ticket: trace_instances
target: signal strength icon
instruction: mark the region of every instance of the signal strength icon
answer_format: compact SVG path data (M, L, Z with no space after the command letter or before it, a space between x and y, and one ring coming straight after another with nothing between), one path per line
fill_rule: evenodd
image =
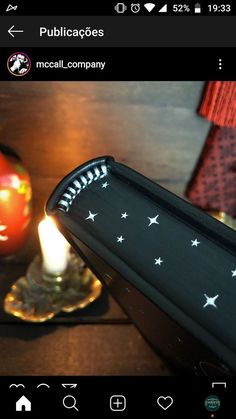
M165 4L159 11L159 13L167 13L167 4Z
M155 5L154 3L147 3L145 5L144 3L144 7L148 10L146 11L150 12L154 9Z

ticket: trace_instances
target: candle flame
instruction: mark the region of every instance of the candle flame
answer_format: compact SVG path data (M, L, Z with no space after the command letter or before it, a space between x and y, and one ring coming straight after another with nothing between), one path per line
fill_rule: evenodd
M50 273L63 272L66 268L68 264L69 258L69 251L70 245L64 237L59 231L52 217L47 217L40 222L38 228L40 240L41 248L43 256L43 264L46 271Z

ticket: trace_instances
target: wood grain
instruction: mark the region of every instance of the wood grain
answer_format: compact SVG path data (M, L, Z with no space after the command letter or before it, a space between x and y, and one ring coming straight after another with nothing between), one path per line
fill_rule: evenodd
M169 371L165 365L160 359L147 345L134 327L129 325L103 326L82 325L73 327L63 326L58 327L47 324L36 327L32 326L18 325L16 328L0 325L0 352L1 356L0 375L116 375L170 375Z
M119 161L127 164L149 177L156 179L163 185L168 187L173 191L182 192L199 153L209 127L208 123L196 115L196 111L203 86L203 82L148 82L144 83L132 82L123 83L101 82L76 83L72 82L20 82L0 82L0 140L13 147L21 156L27 165L32 177L36 211L43 211L43 205L52 189L61 177L85 161L100 155L112 155Z

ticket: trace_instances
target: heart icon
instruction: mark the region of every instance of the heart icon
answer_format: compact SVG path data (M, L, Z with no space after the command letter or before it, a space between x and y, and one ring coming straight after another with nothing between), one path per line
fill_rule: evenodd
M158 396L157 403L163 410L167 410L173 403L173 398L170 396L160 396L159 398Z

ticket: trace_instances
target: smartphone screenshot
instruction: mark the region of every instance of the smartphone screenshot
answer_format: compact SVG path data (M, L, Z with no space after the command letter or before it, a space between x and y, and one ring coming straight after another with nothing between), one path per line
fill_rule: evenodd
M3 418L40 418L55 415L64 418L118 418L143 417L154 418L229 419L234 417L236 357L236 102L235 36L236 10L234 2L123 1L100 2L1 0L0 5L0 376Z

